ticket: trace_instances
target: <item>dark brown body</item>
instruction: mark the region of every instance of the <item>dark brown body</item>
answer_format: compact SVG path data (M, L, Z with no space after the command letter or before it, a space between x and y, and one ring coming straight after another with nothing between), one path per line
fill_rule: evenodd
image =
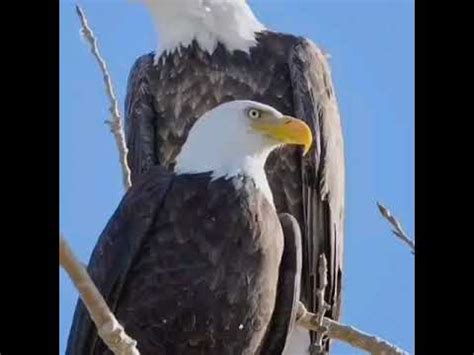
M102 233L91 257L88 272L114 314L130 336L136 340L138 349L142 355L193 355L274 354L282 351L288 334L293 325L298 297L299 260L298 231L284 218L281 225L275 210L256 188L252 180L244 177L212 180L209 174L174 175L156 166L132 186ZM78 302L67 348L67 355L112 354L100 339L83 304Z
M130 74L126 105L126 129L132 180L155 164L171 169L192 125L201 115L223 102L242 99L255 101L270 105L284 114L304 119L311 126L315 138L313 147L304 159L300 148L286 147L281 151L272 154L267 161L266 172L278 212L287 212L295 217L302 229L303 242L302 299L310 311L316 311L317 264L320 254L324 253L328 261L328 286L326 290L326 300L331 307L327 315L335 319L340 315L344 225L344 153L341 124L329 68L325 57L315 45L303 38L279 33L265 32L258 35L258 45L251 49L249 54L239 51L229 53L221 43L212 55L201 50L196 43L191 46L169 54L162 54L157 64L153 66L153 54L145 55L138 59Z

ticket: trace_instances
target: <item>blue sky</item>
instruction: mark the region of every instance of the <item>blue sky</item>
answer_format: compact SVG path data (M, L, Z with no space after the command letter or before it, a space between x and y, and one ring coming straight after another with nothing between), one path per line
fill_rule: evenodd
M261 21L271 29L307 36L331 54L331 67L342 116L345 139L347 177L346 226L343 321L361 329L382 336L412 353L414 348L414 259L406 247L391 235L386 223L379 215L375 203L381 200L400 219L410 236L414 234L414 2L410 0L250 0L250 4ZM98 236L117 206L123 194L116 148L104 120L109 119L108 104L99 70L79 32L80 28L73 1L61 0L60 5L60 227L79 258L86 263ZM122 111L128 73L136 57L155 48L157 39L151 18L143 6L127 0L90 0L81 2L100 43L102 53L109 65ZM60 353L64 352L77 294L66 274L60 269ZM334 348L334 354L357 354L362 353L338 343Z

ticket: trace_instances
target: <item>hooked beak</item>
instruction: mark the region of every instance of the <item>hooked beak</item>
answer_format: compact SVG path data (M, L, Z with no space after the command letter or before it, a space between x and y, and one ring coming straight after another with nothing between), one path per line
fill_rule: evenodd
M270 137L282 143L287 144L302 145L304 148L303 156L308 152L311 147L313 138L309 127L303 120L288 116L284 116L278 119L273 117L269 118L264 118L252 123L252 128L258 132Z

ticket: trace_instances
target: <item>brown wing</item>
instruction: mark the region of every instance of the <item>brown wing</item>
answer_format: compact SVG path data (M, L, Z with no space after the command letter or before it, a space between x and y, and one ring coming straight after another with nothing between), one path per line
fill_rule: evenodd
M295 116L305 120L313 130L314 144L310 152L304 157L302 166L303 184L302 188L304 211L304 222L302 226L303 240L303 263L302 298L310 311L317 311L316 289L318 284L318 257L323 252L328 262L328 284L325 295L326 301L331 307L327 315L336 320L340 317L341 297L341 285L343 262L344 217L344 195L345 175L343 138L340 118L328 63L324 54L310 41L303 39L294 46L289 58L289 65L293 89Z
M127 90L125 102L125 126L126 140L128 151L127 161L131 171L131 180L133 184L137 176L149 170L149 168L157 163L155 148L156 141L154 128L156 121L159 117L153 106L153 97L150 82L150 72L154 70L153 63L153 54L149 54L141 56L137 59L129 74Z
M88 267L88 272L103 297L112 311L114 310L120 295L133 260L139 250L151 224L161 205L161 201L166 194L171 180L171 174L166 172L160 167L154 167L150 172L151 178L142 178L132 186L122 200L119 206L102 233L92 254ZM83 303L79 300L77 304L69 336L66 354L71 355L84 355L93 353L97 337L97 331Z

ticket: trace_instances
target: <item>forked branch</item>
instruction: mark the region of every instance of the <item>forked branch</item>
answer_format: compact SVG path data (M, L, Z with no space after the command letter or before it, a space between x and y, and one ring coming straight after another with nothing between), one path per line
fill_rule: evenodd
M346 343L352 346L366 351L372 354L397 355L404 355L408 353L394 345L381 338L361 331L356 328L335 321L325 317L320 325L318 315L308 312L303 304L299 301L297 317L297 324L307 329L319 332L326 332L326 334L329 338L338 340Z
M407 235L403 229L401 223L392 215L391 211L377 201L377 205L381 214L390 224L393 228L392 233L409 246L413 254L415 254L415 242L410 238Z

